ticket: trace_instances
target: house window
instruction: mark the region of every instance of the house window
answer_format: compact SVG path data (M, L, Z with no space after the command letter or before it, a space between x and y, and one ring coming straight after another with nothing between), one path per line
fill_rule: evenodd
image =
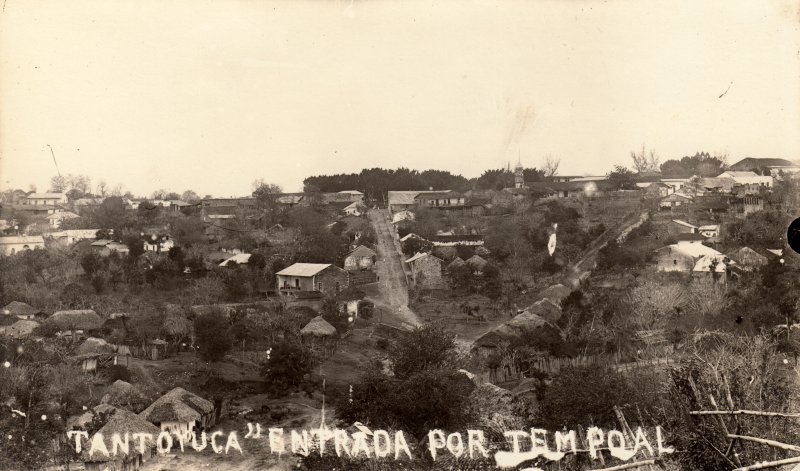
M295 287L298 288L300 287L300 282L299 278L295 278Z
M677 261L675 258L673 261L674 266L675 265L677 265Z
M320 293L323 289L323 284L320 282L318 282L317 285L317 291L320 291Z

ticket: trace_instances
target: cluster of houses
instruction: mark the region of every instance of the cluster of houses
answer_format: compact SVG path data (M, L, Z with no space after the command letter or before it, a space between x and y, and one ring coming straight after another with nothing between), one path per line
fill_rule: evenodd
M145 462L157 455L157 438L163 431L171 434L174 441L178 441L177 435L182 443L191 443L192 437L197 436L200 443L200 434L207 431L217 423L220 410L214 403L180 387L176 387L158 398L138 414L124 408L110 404L114 399L135 393L134 385L118 379L109 388L108 392L101 403L81 414L68 418L65 433L86 432L92 427L100 426L94 434L85 436L80 457L87 471L116 470L136 470L142 468ZM116 449L116 453L105 454L96 451L91 453L92 448L89 444L97 437L101 437L108 450L112 451L112 440L115 435L125 441L126 433L129 440L137 434L148 434L152 437L142 443L136 442Z
M276 196L275 203L281 207L290 208L301 206L309 206L316 203L320 204L337 206L346 215L360 216L365 213L366 209L364 202L364 193L356 190L346 190L341 192L312 194L298 193L283 193ZM243 197L231 198L212 198L204 199L199 202L201 218L205 221L236 219L245 219L258 217L255 210L259 202L255 197Z
M377 253L372 249L361 244L345 256L344 269L331 264L321 263L296 263L281 270L276 273L276 289L280 296L291 299L306 296L311 293L320 295L335 296L346 288L371 283L377 281L377 276L375 271L377 260Z
M698 276L714 274L725 281L731 275L736 276L743 271L753 271L768 263L770 257L781 257L782 249L765 250L761 252L747 247L742 247L728 254L724 254L711 247L719 244L720 225L713 225L695 226L685 221L676 219L669 222L668 230L676 242L656 250L656 261L655 266L658 271L691 273Z

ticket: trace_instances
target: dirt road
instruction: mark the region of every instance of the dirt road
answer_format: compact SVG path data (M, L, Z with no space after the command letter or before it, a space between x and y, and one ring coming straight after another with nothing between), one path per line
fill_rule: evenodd
M369 211L368 217L377 234L377 243L378 261L376 271L380 282L363 287L369 297L384 314L381 322L409 327L421 325L419 318L408 306L409 301L407 284L400 257L395 245L388 219L389 215L388 210L378 210L374 209Z

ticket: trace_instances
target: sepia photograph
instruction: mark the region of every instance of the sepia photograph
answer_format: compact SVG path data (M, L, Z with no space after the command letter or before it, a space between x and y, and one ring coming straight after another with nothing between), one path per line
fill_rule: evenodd
M376 471L412 470L602 471L800 471L800 0L535 0L0 0L0 471Z

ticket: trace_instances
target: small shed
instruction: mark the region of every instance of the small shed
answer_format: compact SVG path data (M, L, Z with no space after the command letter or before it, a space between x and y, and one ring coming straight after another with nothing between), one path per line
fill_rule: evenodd
M96 372L99 363L108 363L113 362L115 365L117 361L116 349L110 344L103 339L91 337L89 337L77 348L72 352L72 358L80 363L82 371L87 372Z
M300 333L304 343L308 344L312 350L318 352L323 358L327 358L334 353L337 345L339 336L336 328L320 316L318 316L313 319L301 329Z
M146 461L155 455L155 440L150 440L143 451L136 443L136 447L132 442L126 454L125 449L118 449L116 454L105 455L100 453L89 454L89 448L84 448L81 454L81 458L87 471L116 470L134 471L140 469ZM108 412L106 422L96 433L102 435L106 447L111 451L111 437L116 434L123 438L126 434L131 435L144 433L157 437L160 431L157 427L131 412L120 408L114 408Z
M167 342L162 339L154 339L149 342L150 348L150 355L151 360L157 360L160 358L166 357L166 352Z
M143 419L159 427L163 431L167 431L189 437L196 427L203 429L212 426L215 422L215 407L212 403L178 386L156 400L139 415Z

